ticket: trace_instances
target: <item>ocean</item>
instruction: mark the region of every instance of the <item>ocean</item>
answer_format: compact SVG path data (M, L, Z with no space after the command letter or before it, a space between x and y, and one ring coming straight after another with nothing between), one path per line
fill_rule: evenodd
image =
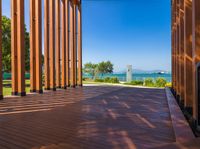
M156 73L134 73L136 74L132 74L133 81L134 80L145 80L147 78L151 78L155 80L157 78L164 78L168 81L166 82L171 82L171 73L160 74ZM99 78L112 77L116 77L121 81L126 81L126 74L124 73L120 74L116 74L115 73L111 74L106 74L102 76L103 75L98 76ZM91 75L85 74L83 74L83 77L87 78L91 78Z

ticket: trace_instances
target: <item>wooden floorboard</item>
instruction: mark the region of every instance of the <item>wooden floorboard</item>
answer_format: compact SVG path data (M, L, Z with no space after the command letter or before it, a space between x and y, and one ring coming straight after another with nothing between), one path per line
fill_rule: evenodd
M122 87L100 86L90 86L86 87L73 89L61 90L54 92L46 92L42 95L30 95L20 98L16 97L12 98L7 98L0 102L0 148L13 149L82 149L137 149L144 149L176 142L166 98L165 89L154 89L134 88Z

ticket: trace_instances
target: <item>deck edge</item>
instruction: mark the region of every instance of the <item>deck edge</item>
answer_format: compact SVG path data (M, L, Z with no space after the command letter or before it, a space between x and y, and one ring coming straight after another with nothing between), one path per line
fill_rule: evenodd
M168 105L173 128L174 129L174 133L176 138L176 142L184 142L195 138L195 136L192 131L182 112L175 99L170 89L171 88L166 87L165 89Z

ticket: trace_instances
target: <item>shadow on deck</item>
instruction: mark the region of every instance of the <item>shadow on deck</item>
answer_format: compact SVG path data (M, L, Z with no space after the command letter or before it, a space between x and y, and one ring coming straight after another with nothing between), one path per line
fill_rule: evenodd
M55 92L46 92L42 95L29 95L28 97L18 98L9 98L0 102L0 143L1 149L54 149L92 149L96 148L103 149L137 149L154 148L157 146L173 143L176 141L169 110L165 90L163 89L152 89L136 88L120 87L98 86L85 87L74 89L62 90Z

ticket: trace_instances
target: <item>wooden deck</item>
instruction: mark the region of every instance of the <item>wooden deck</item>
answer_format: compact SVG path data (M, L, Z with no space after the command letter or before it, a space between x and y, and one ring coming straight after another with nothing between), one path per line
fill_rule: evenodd
M42 95L31 95L21 98L18 97L10 98L0 101L0 149L7 149L105 149L139 149L154 148L158 146L176 142L175 141L175 136L168 107L165 90L163 89L153 89L133 88L123 87L95 86L57 91L55 92L46 92Z

